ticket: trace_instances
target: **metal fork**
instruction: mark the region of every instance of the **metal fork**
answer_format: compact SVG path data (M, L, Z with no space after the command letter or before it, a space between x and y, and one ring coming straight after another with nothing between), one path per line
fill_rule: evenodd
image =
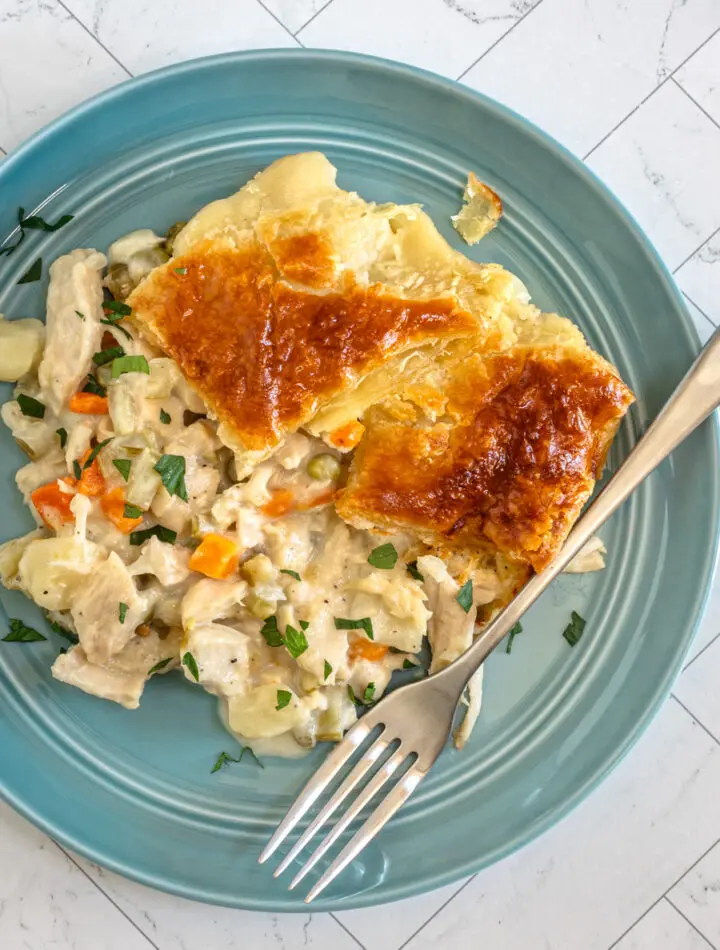
M310 903L364 849L415 790L439 756L451 733L456 707L470 678L523 614L630 494L720 403L720 329L712 337L649 429L570 533L560 554L540 573L533 576L508 606L482 631L464 655L442 671L426 679L397 689L359 719L306 785L261 854L259 861L263 863L274 853L350 760L365 746L350 772L343 778L334 793L296 841L274 872L275 878L284 871L363 780L369 779L290 883L292 890L328 851L360 813L380 792L386 795L308 893L305 902ZM391 788L392 776L400 776Z

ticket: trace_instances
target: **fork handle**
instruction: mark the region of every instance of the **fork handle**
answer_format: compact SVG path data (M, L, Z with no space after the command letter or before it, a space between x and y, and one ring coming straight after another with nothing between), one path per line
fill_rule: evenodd
M645 478L696 428L703 422L720 403L720 328L714 333L657 417L611 480L590 506L570 533L561 551L545 569L533 576L517 595L478 636L470 648L457 660L436 676L446 678L448 687L462 690L470 678L513 626L587 542Z

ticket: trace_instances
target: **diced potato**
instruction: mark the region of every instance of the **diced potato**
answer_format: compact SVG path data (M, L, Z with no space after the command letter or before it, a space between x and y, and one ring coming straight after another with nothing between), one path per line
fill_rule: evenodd
M232 730L248 738L270 738L300 727L310 715L306 707L302 705L292 690L272 684L256 687L244 696L232 697L229 701L229 722ZM291 696L289 704L283 708L277 710L279 689L290 692Z
M32 370L39 362L42 352L45 333L45 327L39 320L31 318L7 321L0 314L0 380L14 382Z
M7 589L21 589L21 584L18 577L19 563L24 552L30 543L43 537L43 530L37 529L25 535L0 545L0 581Z
M55 430L56 426L49 425L45 419L39 419L24 415L17 401L13 399L3 404L0 414L4 423L10 428L13 436L21 447L32 460L38 459L52 447L59 444ZM0 339L0 348L3 343Z
M38 605L49 610L62 610L71 608L76 592L87 580L101 556L101 549L95 544L73 536L41 539L33 541L27 546L21 557L18 567L18 576L21 586Z

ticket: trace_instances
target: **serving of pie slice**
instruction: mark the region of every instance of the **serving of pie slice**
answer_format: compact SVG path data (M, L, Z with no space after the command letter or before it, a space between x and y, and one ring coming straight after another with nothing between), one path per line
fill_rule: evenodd
M335 506L341 517L354 526L382 532L409 531L430 548L444 554L463 552L476 564L504 563L517 578L544 567L557 551L593 490L616 430L633 397L612 365L592 351L572 322L529 305L517 279L498 265L474 263L450 246L418 205L373 204L337 186L335 167L319 152L280 158L234 195L204 207L178 234L172 260L151 272L129 298L133 320L147 337L175 360L219 420L218 436L234 451L239 478L300 428L341 448L357 447L349 479ZM492 219L487 220L485 198L480 206L483 234L497 223L502 207L494 193L472 176L473 192L494 196ZM357 427L347 445L334 437L349 425ZM465 226L474 206L470 200L463 212Z

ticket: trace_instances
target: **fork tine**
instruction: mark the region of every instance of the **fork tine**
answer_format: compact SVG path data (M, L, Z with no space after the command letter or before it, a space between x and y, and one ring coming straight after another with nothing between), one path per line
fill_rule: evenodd
M277 867L273 874L276 878L282 874L317 831L337 809L352 790L376 762L388 747L389 742L382 739L382 733L364 752L362 756L329 800L303 833Z
M412 766L403 776L387 797L373 812L312 888L305 899L308 904L324 890L334 879L366 846L374 838L414 791L426 773Z
M261 865L271 856L318 798L335 775L367 737L372 729L360 719L325 760L322 765L305 786L297 798L263 850L258 860Z
M340 836L370 800L374 797L407 757L408 753L398 748L381 766L347 810L312 854L290 883L289 890L293 889L315 865Z

